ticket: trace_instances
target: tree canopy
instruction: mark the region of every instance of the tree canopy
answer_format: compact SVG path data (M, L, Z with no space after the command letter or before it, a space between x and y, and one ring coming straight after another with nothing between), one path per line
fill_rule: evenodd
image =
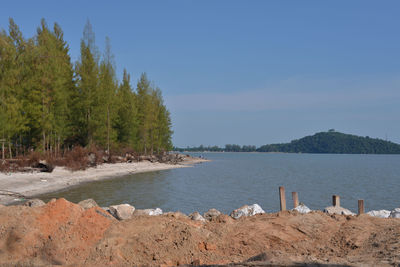
M87 21L80 46L80 59L73 63L69 54L69 47L65 39L61 28L56 22L51 29L43 18L34 37L25 38L14 20L10 18L8 31L2 30L0 34L0 139L7 144L7 153L3 157L12 157L31 149L55 155L59 154L66 148L78 145L85 147L96 146L108 151L128 147L140 153L158 153L172 149L171 138L172 133L170 115L163 101L161 91L149 81L146 74L142 74L135 89L131 84L130 74L124 69L122 82L118 81L110 39L106 38L105 52L100 56L95 40L95 35L91 24Z

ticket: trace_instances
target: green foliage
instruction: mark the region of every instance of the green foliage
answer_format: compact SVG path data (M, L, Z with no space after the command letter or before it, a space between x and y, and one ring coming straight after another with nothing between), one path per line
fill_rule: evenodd
M329 130L331 131L317 133L313 136L309 136L284 144L274 144L261 146L257 151L262 152L274 152L297 153L323 153L346 154L400 154L400 145L379 139L375 139L367 137L363 137L336 132Z
M294 140L289 143L264 145L258 148L254 146L243 146L228 144L223 148L217 147L219 146L206 147L202 145L198 147L194 147L180 148L174 147L173 150L183 152L203 152L207 151L214 152L272 152L295 153L321 153L344 154L400 154L400 145L395 143L386 141L379 139L375 139L368 137L363 137L341 133L332 129L327 132L321 132L314 135L305 137L298 140Z
M81 43L80 60L74 64L71 63L68 45L64 39L61 27L56 23L51 31L43 18L34 38L25 39L15 22L11 19L8 33L3 30L0 35L0 139L7 139L10 157L31 148L44 151L53 155L60 154L63 149L76 145L87 146L97 146L109 151L113 148L131 147L140 153L153 153L171 150L171 124L170 115L163 102L160 90L151 85L145 74L141 76L136 91L131 88L129 74L124 70L123 80L120 85L116 77L114 58L111 49L110 40L106 38L106 47L104 55L100 57L95 42L95 37L91 24L87 21Z

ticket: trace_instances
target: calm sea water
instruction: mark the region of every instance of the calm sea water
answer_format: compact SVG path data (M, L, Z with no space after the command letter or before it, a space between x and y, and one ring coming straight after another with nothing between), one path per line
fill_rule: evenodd
M296 191L299 195L299 200L304 203L312 209L321 209L331 205L332 194L338 194L341 198L341 205L356 212L358 199L365 199L365 210L380 209L386 209L390 210L400 206L400 155L344 155L322 154L277 154L255 153L191 153L196 156L201 155L213 161L196 165L191 168L185 168L138 174L102 181L85 184L65 191L46 195L41 197L46 200L55 197L63 197L71 201L76 202L92 197L100 206L108 206L114 204L129 203L138 208L152 208L159 207L166 211L181 211L187 213L195 211L204 212L210 208L215 208L223 212L227 213L245 204L259 203L267 212L275 212L279 210L279 203L278 186L285 186L288 209L292 207L291 192Z

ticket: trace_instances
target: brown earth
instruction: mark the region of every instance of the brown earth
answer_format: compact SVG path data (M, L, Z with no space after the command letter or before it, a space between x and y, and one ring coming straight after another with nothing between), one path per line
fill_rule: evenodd
M355 217L336 215L328 215L321 212L313 212L305 215L294 212L258 215L237 220L222 215L208 223L193 221L179 213L172 213L160 216L138 216L126 221L118 221L100 208L85 210L79 206L63 199L59 199L41 207L9 206L0 206L0 266L49 266L53 265L72 266L147 266L196 264L194 265L227 264L246 266L268 266L306 264L365 266L398 266L400 262L400 219L381 219L364 215Z

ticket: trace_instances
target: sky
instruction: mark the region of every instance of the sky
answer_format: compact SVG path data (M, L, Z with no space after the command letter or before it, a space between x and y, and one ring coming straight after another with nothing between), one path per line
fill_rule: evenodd
M64 31L64 38L69 43L71 56L74 61L79 60L79 48L84 26L88 20L92 24L100 52L104 49L105 37L110 37L119 78L125 68L131 74L133 86L142 72L146 72L149 78L162 90L165 102L170 111L174 130L173 143L178 147L227 144L258 145L286 142L319 132L334 129L342 132L385 139L400 143L400 1L339 0L335 1L262 1L209 0L197 1L186 0L132 1L26 1L5 1L0 8L0 28L7 30L9 17L13 18L26 38L34 36L41 19L45 18L49 26L57 22Z

